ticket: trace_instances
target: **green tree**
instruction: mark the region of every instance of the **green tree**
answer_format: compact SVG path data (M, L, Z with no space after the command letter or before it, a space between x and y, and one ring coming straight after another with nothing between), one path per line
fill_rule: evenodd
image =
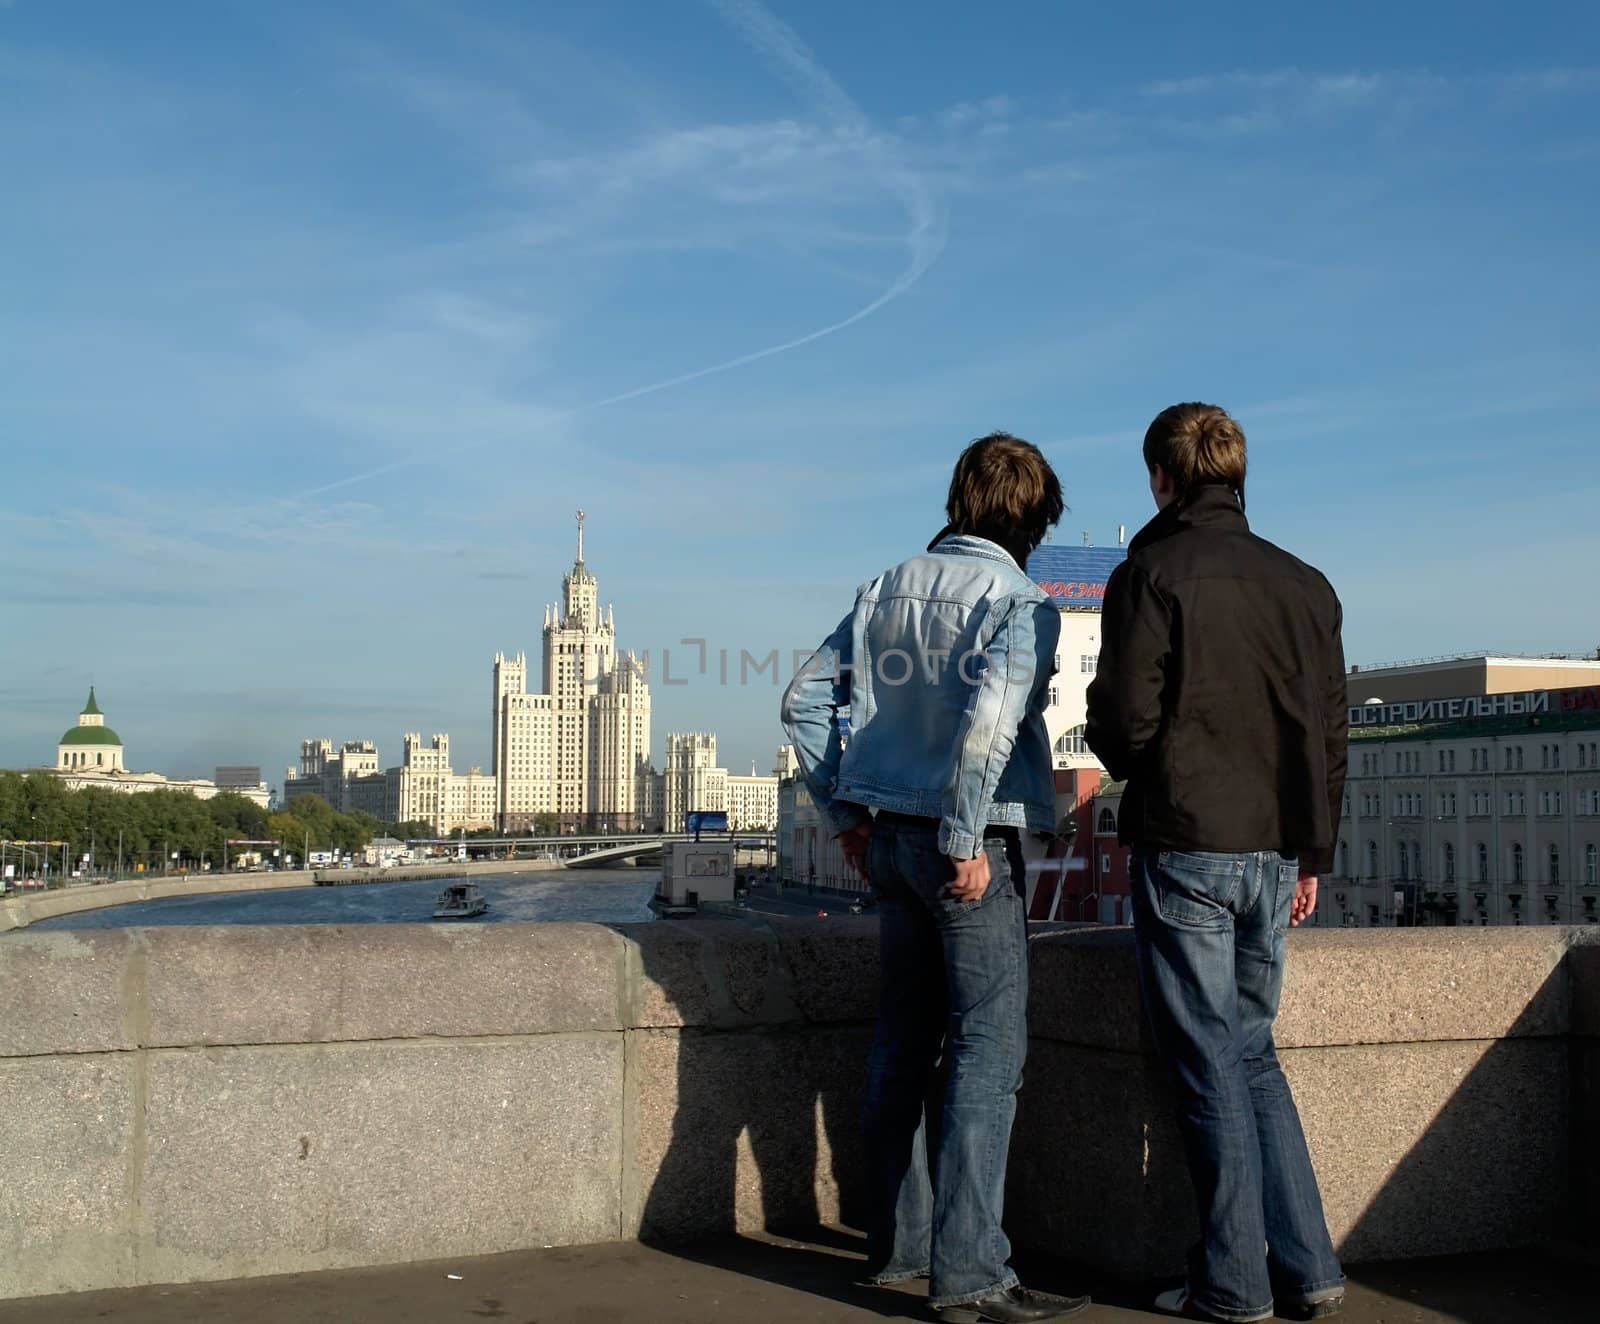
M223 792L205 802L209 815L214 823L232 837L257 840L264 839L267 827L268 813L263 807L234 792Z
M356 853L378 834L415 837L435 835L429 823L386 824L366 813L337 813L326 800L314 795L297 796L282 810L271 814L240 794L225 792L203 802L184 790L167 789L131 795L100 788L70 791L52 773L0 773L0 839L65 843L67 861L73 869L92 850L96 869L113 867L120 842L124 871L132 872L139 862L158 870L176 854L178 867L197 868L203 861L220 868L229 850L227 840L273 840L298 858L308 848ZM53 871L62 868L62 847L47 849Z

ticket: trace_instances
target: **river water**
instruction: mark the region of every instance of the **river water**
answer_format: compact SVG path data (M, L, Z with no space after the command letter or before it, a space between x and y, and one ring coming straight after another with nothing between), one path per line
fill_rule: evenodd
M432 903L451 879L438 879L163 898L59 916L34 923L30 930L99 929L142 926L258 924L267 925L432 922ZM485 916L455 923L584 921L606 923L651 921L654 915L647 905L656 888L657 867L534 872L471 877L490 904Z

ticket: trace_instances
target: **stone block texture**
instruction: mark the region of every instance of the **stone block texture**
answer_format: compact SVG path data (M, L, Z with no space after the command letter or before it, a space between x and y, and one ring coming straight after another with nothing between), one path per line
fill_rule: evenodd
M184 1281L486 1253L523 1247L614 1240L619 1226L617 1174L621 1163L622 1042L614 1034L502 1042L378 1044L170 1051L151 1054L140 1268L147 1281Z
M0 1173L0 1297L38 1295L138 1283L134 1253L135 1187L139 1150L137 1061L130 1053L0 1061L0 1118L4 1118L3 1169Z
M1152 1059L1036 1038L1031 1042L1014 1134L1009 1173L1006 1224L1014 1243L1091 1265L1132 1280L1182 1271L1185 1249L1197 1233L1193 1196L1165 1082Z
M860 1225L862 1214L859 1109L870 1032L864 1028L835 1027L824 1031L641 1031L630 1034L630 1167L624 1174L624 1234L661 1242L741 1231L780 1230L831 1221Z
M1562 969L1569 945L1568 932L1557 928L1460 928L1379 930L1335 929L1291 934L1281 1012L1274 1034L1280 1048L1563 1035L1569 1028L1568 984Z
M138 972L129 970L137 955L137 938L125 930L13 933L4 937L0 963L0 1059L54 1053L98 1052L134 1048L140 991L131 977Z
M1301 1113L1335 1243L1346 1260L1386 1260L1540 1244L1557 1233L1567 1204L1569 1063L1566 1043L1556 1040L1490 1040L1299 1050L1284 1054L1285 1068Z
M348 926L154 928L140 931L147 954L149 1019L145 1042L153 1046L298 1043L525 1034L619 1029L623 942L613 931L594 925L374 925Z
M876 922L868 916L747 922L724 919L633 926L539 925L166 929L0 936L0 1115L8 1119L0 1193L0 1295L23 1296L128 1284L214 1279L637 1237L663 1241L864 1220L859 1109L877 990ZM1600 1121L1600 943L1590 932L1502 930L1295 933L1277 1041L1301 1111L1337 1245L1349 1261L1538 1245L1554 1239L1600 1245L1600 1163L1589 1140ZM1162 1069L1148 1050L1128 930L1078 929L1037 932L1030 945L1032 1042L1013 1146L1007 1221L1014 1239L1134 1279L1176 1271L1195 1230L1191 1194Z

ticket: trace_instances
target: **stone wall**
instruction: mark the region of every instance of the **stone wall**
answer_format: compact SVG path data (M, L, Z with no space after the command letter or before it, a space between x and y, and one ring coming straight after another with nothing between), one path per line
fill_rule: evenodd
M1346 1260L1401 1258L1548 1242L1571 1234L1573 1012L1570 957L1600 955L1600 948L1572 948L1579 931L1556 929L1440 929L1306 931L1294 934L1276 1037L1307 1135L1333 1238ZM1140 1010L1129 930L1083 930L1034 939L1030 1061L1014 1146L1009 1216L1016 1237L1133 1277L1181 1271L1184 1249L1197 1234L1192 1199L1166 1084L1152 1057Z
M660 1240L861 1219L857 1109L875 996L875 920L837 917L741 923L721 919L628 926L552 925L173 928L12 934L0 941L0 1122L7 1130L5 1182L0 1183L0 1296L241 1276L639 1237ZM1338 1240L1352 1259L1540 1242L1597 1210L1593 1128L1600 1016L1600 949L1567 930L1346 931L1295 936L1280 1033ZM1014 1148L1010 1220L1015 1238L1136 1277L1173 1268L1191 1231L1188 1188L1160 1077L1145 1050L1127 931L1093 929L1038 934L1033 941L1033 1042Z

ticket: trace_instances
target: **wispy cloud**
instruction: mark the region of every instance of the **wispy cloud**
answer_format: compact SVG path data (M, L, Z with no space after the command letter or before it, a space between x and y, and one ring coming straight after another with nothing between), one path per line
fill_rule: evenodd
M937 260L946 240L946 219L941 200L892 139L876 131L855 102L819 62L794 31L754 0L714 0L714 6L742 38L808 101L823 123L823 131L788 121L756 126L716 126L668 132L621 156L599 163L590 158L540 161L525 168L530 179L564 184L579 176L612 191L633 188L643 179L668 178L717 160L735 171L789 166L801 152L814 158L848 151L867 163L878 184L899 201L906 217L904 267L878 295L846 316L791 337L685 371L616 391L564 411L553 411L541 421L553 426L579 415L643 398L791 352L844 331L878 312L911 289ZM303 492L304 496L319 496L429 460L432 455L416 453ZM464 440L453 449L455 454L493 444L493 435ZM995 116L1007 108L1003 98L974 113Z
M1475 91L1559 95L1600 90L1600 68L1562 66L1533 70L1443 72L1427 69L1320 71L1295 67L1250 71L1243 70L1152 81L1138 89L1142 97L1156 99L1281 95L1314 107L1361 106L1386 96Z
M1156 81L1145 84L1140 90L1143 96L1173 98L1209 95L1221 92L1245 92L1254 93L1287 91L1306 96L1332 100L1363 101L1375 95L1384 85L1384 75L1363 72L1320 73L1291 68L1267 71L1240 71Z

